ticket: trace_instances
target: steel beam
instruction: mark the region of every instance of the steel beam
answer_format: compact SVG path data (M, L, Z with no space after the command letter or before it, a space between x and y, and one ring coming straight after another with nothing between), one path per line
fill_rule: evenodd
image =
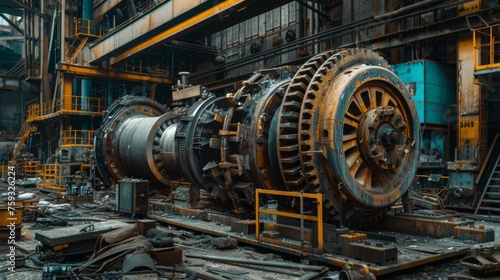
M236 11L254 1L244 0L228 0L215 4L200 0L183 1L179 0L173 0L161 3L144 15L137 17L134 21L100 40L90 46L91 56L90 63L98 63L110 59L110 64L115 64L135 56L149 50L153 47L160 45L177 38L193 30L215 21L224 19L224 14ZM198 11L197 13L185 19L186 11Z
M24 30L22 29L16 24L6 16L2 13L0 13L0 17L1 17L6 21L8 22L10 26L16 30L22 35L24 35ZM20 39L24 39L24 36L19 36L17 36L22 38Z
M107 0L105 1L101 1L100 3L96 3L94 8L93 15L94 20L98 20L102 19L103 15L109 11L112 10L116 9L116 6L124 0Z
M0 91L9 91L24 92L31 93L38 92L40 89L32 84L20 79L14 78L4 77L0 77Z
M156 76L145 74L135 73L119 71L109 69L97 68L79 65L61 63L57 65L57 70L66 73L83 78L97 78L104 80L112 80L126 82L147 82L156 83L171 84L172 80L168 77L166 77L155 75Z

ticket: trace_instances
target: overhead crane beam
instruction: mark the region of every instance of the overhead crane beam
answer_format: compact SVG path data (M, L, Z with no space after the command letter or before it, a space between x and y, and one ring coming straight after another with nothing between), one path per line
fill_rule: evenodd
M219 20L223 20L226 14L237 11L247 6L256 2L248 0L227 0L214 4L208 1L188 1L173 0L162 2L156 7L115 32L104 37L90 46L91 55L90 59L90 63L99 63L108 59L110 60L110 64L115 64L145 52L155 47L177 38L189 32L200 28L212 22ZM186 11L195 11L196 13L186 18Z
M16 92L33 93L39 91L38 87L30 83L29 83L22 79L6 77L0 77L0 91L12 91Z
M149 74L145 74L126 72L109 69L97 68L79 65L61 63L57 65L57 70L64 73L69 74L83 78L94 78L99 77L100 79L121 81L134 82L147 82L165 84L171 84L172 80L168 77L156 75Z

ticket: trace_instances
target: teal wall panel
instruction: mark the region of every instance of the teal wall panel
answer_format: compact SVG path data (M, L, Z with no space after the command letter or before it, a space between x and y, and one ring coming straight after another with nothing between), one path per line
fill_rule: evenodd
M393 66L394 72L412 89L414 102L415 102L420 122L424 124L448 125L448 114L449 106L456 103L456 69L428 60L420 60L394 65Z

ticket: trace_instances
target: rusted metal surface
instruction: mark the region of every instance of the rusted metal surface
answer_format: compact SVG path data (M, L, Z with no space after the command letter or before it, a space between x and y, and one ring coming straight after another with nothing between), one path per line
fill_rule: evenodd
M476 246L472 248L470 252L465 258L461 259L460 263L468 268L472 272L478 273L482 275L486 274L500 271L500 247L496 246Z
M454 237L461 240L473 240L477 242L477 243L481 243L490 242L495 240L495 233L493 229L489 228L485 228L484 226L480 225L476 227L474 224L471 224L467 226L458 226L454 228Z
M454 229L458 226L467 226L473 224L474 222L470 220L466 220L462 217L451 214L445 214L445 215L430 211L428 212L419 212L412 214L400 214L392 216L387 216L376 226L379 228L383 228L388 231L392 231L423 236L428 236L436 238L450 237L454 235ZM419 215L418 213L425 213ZM427 213L430 214L423 215Z
M177 265L181 265L182 263L182 250L180 250L176 248L171 247L169 248L155 248L150 251L151 256L159 265L172 266Z
M247 244L296 256L303 257L305 254L309 259L338 267L342 267L346 264L361 263L359 260L334 253L319 254L308 251L302 251L299 243L293 244L292 240L286 240L282 241L263 238L256 240L254 235L246 235L239 232L235 232L231 231L231 226L210 222L201 221L176 215L167 215L151 217L159 222L182 228L193 230L220 237L231 237L237 240L241 244ZM434 262L466 254L469 250L469 245L465 245L455 241L447 242L440 244L430 241L427 237L427 242L433 243L416 243L405 238L406 239L398 239L398 242L389 242L388 244L396 247L398 251L398 256L397 263L377 266L370 266L368 270L376 276L380 276ZM216 213L210 217L217 217Z
M136 223L137 229L140 234L145 235L148 230L151 229L156 228L156 222L155 220L143 219L142 220L138 220Z
M339 275L339 280L352 280L361 279L370 280L374 280L377 278L371 273L370 272L368 266L364 264L360 265L356 264L347 264L343 266L342 270Z
M457 49L457 73L458 77L457 94L457 118L457 149L454 161L449 162L447 167L450 172L450 179L448 185L450 192L448 200L448 204L456 205L460 204L469 207L473 207L475 190L474 183L484 159L487 149L486 121L487 101L482 92L481 85L477 82L477 78L474 74L475 57L474 40L472 32L458 36Z
M381 242L376 242L368 240L366 234L353 233L339 235L339 242L341 251L340 253L345 256L363 261L380 265L397 264L397 248L393 246L388 246Z

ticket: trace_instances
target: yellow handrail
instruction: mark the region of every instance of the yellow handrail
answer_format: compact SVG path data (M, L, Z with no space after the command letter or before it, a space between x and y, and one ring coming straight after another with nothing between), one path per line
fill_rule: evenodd
M35 104L28 107L28 113L27 120L28 122L37 121L48 118L54 115L67 114L90 114L94 116L101 116L103 112L107 107L107 99L102 98L88 97L76 96L72 96L71 99L62 101L60 100L52 100L39 104ZM70 106L65 107L66 102L68 102ZM72 108L68 110L64 110L63 108Z
M104 35L104 31L101 27L101 23L95 22L91 20L79 18L75 18L74 20L75 26L75 36L82 36L99 38L103 36Z
M262 213L280 216L298 219L302 219L317 222L318 228L318 244L319 254L322 254L324 249L323 230L323 195L320 193L313 194L309 193L292 192L286 191L281 191L262 189L256 189L256 232L256 239L259 240L260 234L259 213ZM317 211L317 216L305 215L298 213L293 213L275 210L265 209L260 209L259 203L260 195L261 194L273 195L278 196L299 197L316 199Z
M90 171L90 164L84 163L69 163L67 164L40 164L42 172L41 177L41 181L37 183L37 188L44 189L50 191L62 192L66 192L67 185L70 181L71 171L80 170L80 172L84 171L88 174Z
M65 187L61 187L62 183L62 169L59 167L62 165L56 164L42 164L41 167L42 167L42 171L41 182L37 183L37 187L40 187L45 189L58 191L63 192L67 189Z
M94 130L65 130L61 132L61 143L62 141L61 147L92 147L93 145L93 141L95 134L96 136L96 131Z
M500 67L500 23L495 25L480 28L473 30L473 37L474 59L474 69L479 70L490 69Z
M9 171L8 167L10 166L6 164L0 164L0 174L1 174L0 178L7 178L7 175Z

